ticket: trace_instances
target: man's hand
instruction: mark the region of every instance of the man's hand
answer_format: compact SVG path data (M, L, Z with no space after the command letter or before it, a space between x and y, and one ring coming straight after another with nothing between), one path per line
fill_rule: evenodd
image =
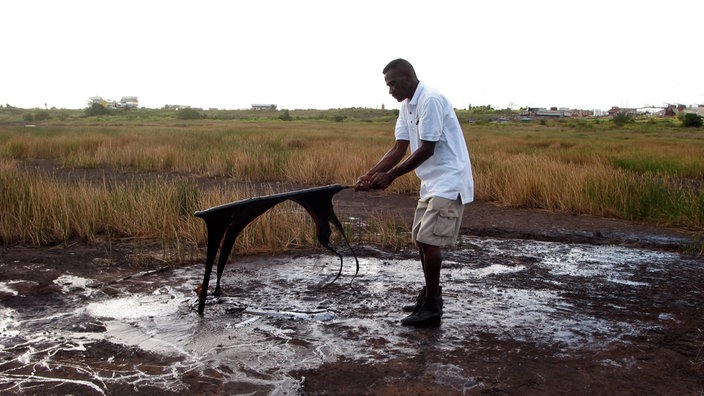
M389 172L376 172L372 178L371 184L372 188L379 189L383 190L390 186L395 179Z
M355 191L367 191L371 189L372 187L372 176L368 175L364 175L359 177L356 184L355 185Z
M356 191L367 191L371 189L385 189L398 177L409 171L407 170L399 169L395 166L402 160L406 153L410 144L408 140L396 140L393 147L383 156L381 160L364 175L359 177L354 187Z

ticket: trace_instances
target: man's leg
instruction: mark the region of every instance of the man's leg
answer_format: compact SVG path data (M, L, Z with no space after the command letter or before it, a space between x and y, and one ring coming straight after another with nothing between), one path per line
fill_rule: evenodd
M421 261L423 264L426 288L426 296L432 298L440 298L440 276L442 260L442 253L440 247L417 242L421 256Z
M425 280L425 258L422 244L419 243L415 240L420 229L425 212L428 206L428 201L419 201L416 208L412 226L412 240L416 243L421 263L421 267L424 275L423 279ZM426 288L424 285L417 295L415 303L403 306L402 309L405 312L415 312L421 307L426 295Z
M418 310L422 305L423 301L425 300L426 294L426 286L423 286L416 298L415 303L403 306L402 309L405 312L414 312ZM417 246L424 276L425 281L425 259L423 250L423 246L419 243L416 243Z
M442 299L440 295L440 287L441 249L437 246L429 245L421 242L417 242L421 261L423 263L425 283L427 285L424 287L425 295L418 298L417 306L412 314L401 320L402 325L419 326L439 326L442 315Z
M423 286L416 298L415 303L403 306L402 309L405 312L414 312L418 310L422 305L426 297L427 293L427 287ZM426 261L424 248L424 244L417 242L416 244L418 249L419 255L424 276L424 280L427 284L427 278L425 262Z
M425 293L419 297L413 313L401 321L402 324L416 326L439 325L442 314L443 302L441 297L440 276L442 261L442 255L441 246L452 246L456 241L463 209L460 199L453 201L442 198L435 197L426 202L420 201L416 209L412 235L417 245L425 278Z

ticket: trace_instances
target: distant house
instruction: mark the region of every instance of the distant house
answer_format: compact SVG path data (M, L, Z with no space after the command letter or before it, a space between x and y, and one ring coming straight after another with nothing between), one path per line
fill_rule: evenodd
M550 109L542 108L529 108L528 112L530 116L539 117L572 117L572 112L570 109L564 108L551 107Z
M252 104L252 110L276 110L277 106L276 104Z
M674 116L678 113L683 111L686 107L685 105L681 104L667 104L667 105L664 110L664 116Z
M99 104L106 108L112 109L125 108L138 108L138 98L135 96L125 96L118 102L108 99L104 99L98 96L89 98L89 106L95 104Z
M693 113L698 115L704 117L704 105L697 105L699 106L687 107L683 108L681 111L686 114L687 113Z
M89 106L93 105L98 104L105 108L110 109L114 109L118 108L118 103L112 100L108 99L103 99L102 97L96 96L94 97L90 97L89 100Z
M637 110L632 108L621 108L617 106L612 106L607 112L609 116L614 116L619 113L625 113L631 115L637 115Z
M664 107L651 105L647 105L643 107L641 107L636 109L639 114L642 114L650 116L663 116L664 114Z
M103 98L98 96L94 96L89 98L89 105L98 104L99 104L105 107L107 103Z
M138 108L138 98L135 96L123 96L118 104L118 107L123 108Z

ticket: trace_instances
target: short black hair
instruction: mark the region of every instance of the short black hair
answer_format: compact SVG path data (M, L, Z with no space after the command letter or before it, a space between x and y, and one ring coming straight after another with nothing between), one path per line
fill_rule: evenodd
M400 58L393 60L386 65L383 70L383 74L386 74L389 70L393 69L400 70L408 75L414 79L417 79L414 68L411 63L404 59Z

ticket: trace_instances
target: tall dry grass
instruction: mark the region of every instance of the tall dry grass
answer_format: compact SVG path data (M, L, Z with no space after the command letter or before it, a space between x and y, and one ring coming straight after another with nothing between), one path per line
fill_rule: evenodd
M473 156L477 199L510 206L538 208L635 220L659 225L684 227L701 231L704 226L704 134L673 128L657 132L629 131L607 129L588 132L565 130L561 127L542 127L517 125L507 129L490 126L478 126L477 134L468 136Z
M175 182L162 179L147 181L137 179L126 182L114 183L107 179L100 183L82 181L68 184L40 174L28 174L13 164L3 160L0 164L0 195L0 239L7 244L23 242L38 246L54 245L77 239L92 242L99 238L112 242L119 240L159 240L167 259L180 261L196 255L198 248L206 244L205 224L193 215L194 211L274 191L256 192L252 188L224 186L199 190L196 184L181 181ZM277 252L288 249L313 246L315 239L314 224L303 208L290 202L283 202L257 219L238 237L236 248L243 253Z
M176 172L202 176L221 176L243 181L287 181L311 185L330 183L351 184L377 160L381 157L390 146L389 130L372 123L359 123L342 126L338 123L318 122L303 122L299 123L231 121L226 123L200 124L193 126L95 127L81 126L76 128L60 126L28 131L17 128L2 145L2 157L13 159L44 158L59 160L63 166L83 168L109 167L156 172ZM415 191L418 183L412 176L399 181L392 191Z
M204 243L204 227L192 212L257 194L234 186L204 187L192 183L193 178L204 180L215 176L238 182L279 181L304 185L351 184L377 161L393 143L393 123L302 121L210 121L178 124L163 123L111 125L52 125L34 128L0 126L0 236L5 243L25 241L38 245L61 242L74 238L90 240L100 237L162 240L169 251L182 255ZM597 125L572 127L557 123L545 125L485 124L464 126L475 173L476 199L507 205L616 217L697 230L704 228L704 138L700 132L665 127L622 130ZM310 245L314 239L308 217L297 205L281 205L252 224L238 240L238 248L252 252ZM53 159L68 169L109 168L152 174L175 174L185 177L94 181L64 180L58 177L36 175L20 170L23 163L37 159ZM397 245L406 243L407 226L385 213L377 213L359 241ZM411 173L396 181L389 190L389 194L416 194L420 183Z

